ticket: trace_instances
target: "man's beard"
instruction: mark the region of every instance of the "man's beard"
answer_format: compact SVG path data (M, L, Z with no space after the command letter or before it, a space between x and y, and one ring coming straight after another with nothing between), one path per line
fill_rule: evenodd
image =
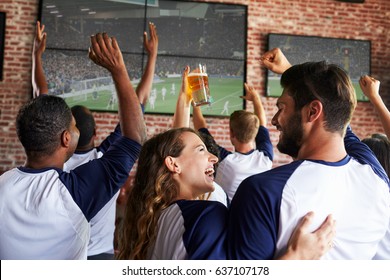
M282 128L282 136L279 140L277 147L280 152L288 155L295 159L298 155L299 151L301 147L301 143L303 135L303 132L301 120L302 120L300 113L298 112L293 115L289 121L287 125Z

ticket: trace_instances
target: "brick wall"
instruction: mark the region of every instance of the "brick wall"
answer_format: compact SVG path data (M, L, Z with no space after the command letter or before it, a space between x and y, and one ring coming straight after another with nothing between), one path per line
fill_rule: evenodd
M265 71L260 66L258 62L259 57L265 50L267 33L283 33L368 40L372 41L372 75L381 81L381 93L390 105L390 0L366 0L364 4L353 4L343 3L333 0L288 0L218 1L212 0L212 2L232 3L248 5L248 49L247 81L254 86L264 96ZM22 165L25 159L23 149L17 139L15 132L15 119L18 107L31 97L31 51L35 25L38 12L39 0L1 0L0 5L0 11L7 12L5 46L4 71L4 79L0 83L0 174L12 167ZM358 137L365 137L374 132L383 131L376 114L369 103L360 102L353 119L352 126ZM207 122L218 143L232 150L228 133L228 118L208 118ZM117 121L116 114L96 113L95 117L98 124L99 142L114 128ZM146 115L149 136L168 128L171 121L171 116ZM271 126L270 121L276 110L275 105L276 99L263 97L268 119L268 125L273 143L277 142L278 134ZM288 157L280 155L275 148L275 166L291 161Z

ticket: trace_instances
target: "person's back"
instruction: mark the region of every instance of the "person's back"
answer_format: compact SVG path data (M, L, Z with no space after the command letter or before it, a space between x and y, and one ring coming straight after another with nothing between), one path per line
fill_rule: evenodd
M250 149L248 152L244 153L238 151L230 152L220 146L220 161L216 175L215 180L226 192L230 200L232 200L239 185L242 181L252 175L272 169L273 150L268 131L264 126L255 125L256 121L256 117L253 113L242 110L240 111L235 111L230 118L230 122L231 130L235 130L235 138L234 142L248 143L254 139L256 144L256 149ZM255 135L255 137L248 135L252 130Z
M62 98L54 96L42 96L31 101L19 112L17 125L19 138L25 148L28 158L26 165L6 172L0 177L0 202L2 206L0 210L1 223L0 232L0 259L82 259L86 258L90 227L88 223L107 202L125 181L131 167L135 162L140 146L130 139L121 138L108 153L98 161L84 165L69 173L62 171L63 152L49 152L58 149L64 150L68 157L73 153L78 141L78 131L70 110ZM71 139L66 132L62 132L63 139L61 144L58 138L58 131L70 128ZM94 186L104 181L109 187L105 190L96 190ZM109 166L114 163L119 166L107 172ZM49 164L45 163L45 158L49 159Z
M89 234L89 227L88 222L80 209L66 190L66 186L61 183L59 172L54 169L38 171L34 174L32 170L20 168L5 172L0 179L0 202L2 206L0 213L2 224L0 228L0 259L81 259L86 258L86 252ZM42 185L41 181L52 181L51 185ZM12 200L12 208L5 200Z
M32 168L26 164L27 167L19 167L6 172L0 177L0 215L1 219L0 234L0 259L39 259L43 258L54 259L75 259L83 257L87 242L89 228L87 220L61 180L61 170L54 168ZM57 131L70 127L74 137L78 139L78 131L75 127L70 110L62 99L54 97L41 97L27 104L19 113L17 123L18 136L28 154L42 158L46 156L41 152L54 150L58 144L56 137ZM57 122L54 129L50 124L38 129L46 121L51 122L54 118ZM51 110L43 113L39 110L43 108L47 108L51 105ZM46 139L44 144L40 143L44 134ZM78 248L78 250L69 250L69 248ZM25 133L29 129L29 136Z
M337 229L333 248L322 259L390 259L389 241L390 201L389 180L383 169L369 148L358 139L347 126L356 105L356 96L351 82L346 73L337 66L319 62L293 66L282 75L281 84L284 90L277 102L278 111L272 120L272 124L280 131L278 149L296 159L294 162L248 178L241 183L231 204L228 236L229 244L228 253L231 258L244 259L271 259L284 253L290 235L293 229L308 210L316 213L315 227L327 214L332 213L337 222ZM276 57L272 57L272 49L270 61L279 61Z

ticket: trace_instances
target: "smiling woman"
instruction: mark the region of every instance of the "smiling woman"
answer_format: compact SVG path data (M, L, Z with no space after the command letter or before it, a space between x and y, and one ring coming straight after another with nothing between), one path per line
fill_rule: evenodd
M134 186L128 198L125 215L122 227L119 231L119 248L118 259L226 259L225 243L227 208L219 202L198 200L198 196L214 190L213 181L214 165L217 161L217 157L208 152L198 133L189 128L177 128L157 135L147 141L142 148L135 178Z

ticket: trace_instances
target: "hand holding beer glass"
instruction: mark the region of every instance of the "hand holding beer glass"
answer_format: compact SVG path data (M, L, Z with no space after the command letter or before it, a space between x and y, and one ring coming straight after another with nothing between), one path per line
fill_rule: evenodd
M203 105L210 104L210 93L209 89L208 76L206 70L206 66L201 64L199 64L197 68L189 73L187 77L188 79L189 91L192 96L194 105L199 106Z

